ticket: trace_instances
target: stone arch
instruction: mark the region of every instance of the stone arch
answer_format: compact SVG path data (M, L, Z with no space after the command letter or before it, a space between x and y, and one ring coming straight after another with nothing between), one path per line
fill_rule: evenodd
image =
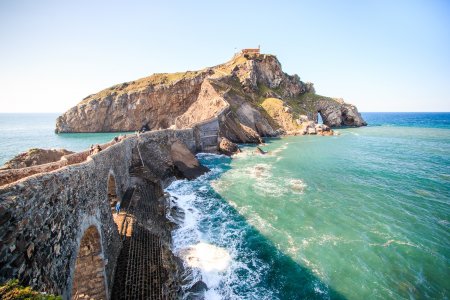
M71 295L72 295L72 299L107 299L107 293L103 254L101 236L96 226L92 225L86 229L80 242L78 253L75 265L75 269Z

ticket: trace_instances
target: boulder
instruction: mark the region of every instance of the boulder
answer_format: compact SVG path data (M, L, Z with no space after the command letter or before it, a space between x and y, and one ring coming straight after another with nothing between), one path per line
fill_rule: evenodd
M172 160L173 164L177 170L179 175L186 178L190 180L195 178L209 171L207 167L201 165L197 159L190 151L185 144L180 141L174 141L171 146L170 153Z
M222 138L219 144L219 151L224 154L229 156L237 152L240 152L238 145L230 141L226 138Z

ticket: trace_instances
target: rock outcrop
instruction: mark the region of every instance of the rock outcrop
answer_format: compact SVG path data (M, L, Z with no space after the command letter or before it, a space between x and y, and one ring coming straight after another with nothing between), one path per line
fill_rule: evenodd
M260 142L262 136L274 136L285 133L302 131L302 116L317 122L318 114L322 116L324 124L331 127L344 126L362 126L367 125L354 106L337 99L316 95L313 83L303 83L298 75L289 75L283 72L280 62L274 55L262 54L237 54L227 63L197 71L169 74L157 74L138 80L117 85L86 98L57 119L56 132L91 132L136 131L146 124L150 130L169 128L188 128L216 117L220 118L219 139L225 137L232 142Z
M58 161L65 155L71 154L75 152L64 149L44 149L32 148L27 151L20 154L16 156L12 159L5 163L0 169L1 170L14 169L18 169L23 168L45 164Z
M219 144L219 151L224 154L229 156L235 153L240 152L238 145L232 142L226 138L222 138Z
M196 157L194 156L186 146L186 145L179 141L175 141L171 146L171 156L173 164L180 175L185 178L190 179L194 179L199 176L205 173L210 170L208 168L200 164Z
M363 126L367 125L358 112L356 107L353 105L345 103L342 99L320 99L315 105L317 112L320 113L324 124L332 127L347 126ZM317 113L314 118L317 122Z

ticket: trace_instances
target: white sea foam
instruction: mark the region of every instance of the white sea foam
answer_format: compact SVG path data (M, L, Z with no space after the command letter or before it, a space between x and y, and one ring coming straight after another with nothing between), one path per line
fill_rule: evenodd
M449 225L450 223L449 221L445 220L439 220L438 223L442 225Z
M305 190L307 187L307 185L303 180L299 179L289 178L291 179L287 179L286 182L287 187L289 187L292 192L296 194L303 194Z
M252 178L257 179L266 179L270 177L271 177L271 171L270 173L272 167L270 164L260 163L258 164L251 166L253 167L248 168L245 170L246 174L250 175Z
M276 182L269 180L257 180L253 186L254 189L256 193L257 194L261 196L269 196L274 198L278 198L283 196L286 192L283 186L280 185Z
M417 245L407 241L401 241L393 239L390 239L384 243L372 243L368 244L371 246L375 246L388 247L393 244L408 246L416 248L421 248L421 247Z
M230 263L231 257L228 252L224 249L204 242L199 243L189 247L183 251L183 259L187 262L189 266L198 268L207 272L220 271L224 271L228 267Z
M268 266L258 259L249 251L242 251L241 246L245 233L242 228L232 223L234 222L226 203L209 194L211 180L223 170L214 167L210 172L192 181L180 180L174 182L166 189L171 195L171 209L168 214L168 218L178 222L179 227L172 232L172 251L182 259L186 267L192 267L193 272L190 283L182 287L186 291L198 280L205 282L209 289L204 294L206 300L228 299L277 299L273 292L257 285L262 279L264 272L268 270ZM174 214L181 209L184 213L184 219L180 221ZM202 159L216 159L217 155L201 154ZM219 218L224 221L209 223L211 218ZM241 293L244 286L245 296Z
M276 149L269 152L269 155L277 155L288 148L288 144L290 143L284 143L284 144Z

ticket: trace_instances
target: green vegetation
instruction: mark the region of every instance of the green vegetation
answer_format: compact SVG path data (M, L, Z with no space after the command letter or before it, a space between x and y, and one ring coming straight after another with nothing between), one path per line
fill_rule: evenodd
M306 115L311 112L315 111L317 101L321 100L336 101L336 100L332 98L319 95L312 93L305 93L293 98L285 97L283 98L284 102L288 104L292 108L292 112L294 116L302 115ZM267 98L267 95L271 93L282 95L282 88L280 87L272 89L263 84L258 84L258 100L256 104L261 107L263 103Z
M294 111L294 113L285 111L285 104L282 99L274 98L267 98L262 102L261 106L270 118L276 120L280 123L283 123L285 127L291 129L295 129L299 127L295 121L296 115Z
M266 98L261 105L270 115L277 113L279 112L277 111L283 110L283 102L281 99L275 98Z
M0 299L5 300L58 300L62 300L61 296L48 295L44 294L34 291L29 287L24 287L19 284L18 280L11 280L6 283L0 286Z

